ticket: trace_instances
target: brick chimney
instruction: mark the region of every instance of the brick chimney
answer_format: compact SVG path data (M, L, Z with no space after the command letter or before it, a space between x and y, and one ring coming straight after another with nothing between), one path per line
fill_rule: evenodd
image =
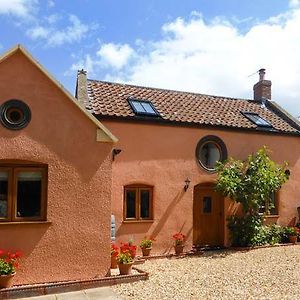
M271 100L271 86L272 84L270 80L265 80L265 69L261 69L257 72L259 72L259 81L255 84L253 88L254 94L254 100L260 101L263 99L261 98L266 98L270 100Z
M78 70L77 75L77 80L75 97L76 97L78 101L81 106L85 107L85 103L86 105L88 100L87 85L87 73L86 71L82 69L83 70Z

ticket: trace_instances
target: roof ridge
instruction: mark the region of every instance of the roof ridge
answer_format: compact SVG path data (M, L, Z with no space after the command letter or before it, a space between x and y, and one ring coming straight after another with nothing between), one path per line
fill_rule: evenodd
M254 99L241 98L237 98L225 96L213 95L200 93L183 91L168 89L153 87L138 85L130 84L126 83L114 82L102 80L89 79L88 77L87 81L91 81L109 84L114 85L129 86L127 87L143 88L148 89L161 91L178 93L185 94L193 95L198 96L203 96L208 97L225 99L232 100L237 101L235 100L245 101L249 102L250 101L254 103L258 101L252 100Z

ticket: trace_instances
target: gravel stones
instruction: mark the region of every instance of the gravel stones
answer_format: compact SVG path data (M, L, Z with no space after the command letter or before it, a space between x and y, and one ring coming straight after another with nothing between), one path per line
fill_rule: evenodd
M300 299L300 245L258 249L245 252L237 251L217 251L205 252L202 256L196 257L175 258L169 259L148 260L144 265L138 266L143 270L150 273L149 280L114 286L113 289L125 299L181 299L283 299Z

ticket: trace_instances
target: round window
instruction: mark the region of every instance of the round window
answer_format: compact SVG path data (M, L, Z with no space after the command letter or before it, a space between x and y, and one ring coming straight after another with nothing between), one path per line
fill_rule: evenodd
M201 166L202 167L207 170L213 172L216 170L216 164L218 161L222 161L226 159L227 157L227 150L225 145L223 141L217 137L215 136L206 136L199 141L196 150L196 157L198 162Z
M0 117L1 122L6 128L16 130L22 129L28 125L31 119L31 113L29 108L28 105L23 102L19 100L9 100L1 105L0 110L1 119Z

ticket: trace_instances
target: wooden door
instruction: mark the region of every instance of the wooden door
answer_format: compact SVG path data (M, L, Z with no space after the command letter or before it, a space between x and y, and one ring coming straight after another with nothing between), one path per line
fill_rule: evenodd
M201 246L223 246L224 242L224 201L223 197L218 194L214 191L213 186L197 186L194 188L193 221L193 239L194 245Z

